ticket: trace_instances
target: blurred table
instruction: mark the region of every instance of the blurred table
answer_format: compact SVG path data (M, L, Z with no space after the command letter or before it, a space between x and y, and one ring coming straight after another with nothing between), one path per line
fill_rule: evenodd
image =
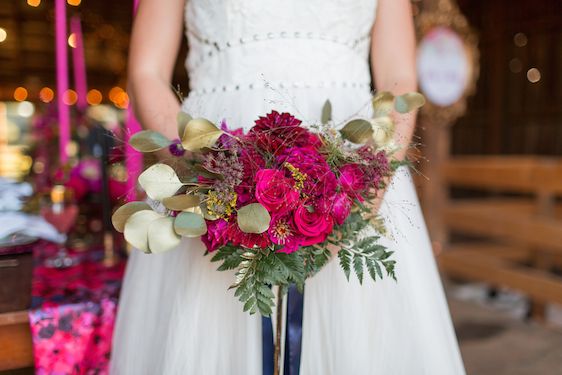
M103 249L93 249L83 253L70 252L81 260L78 265L65 269L51 269L44 266L44 259L56 253L56 245L41 241L33 245L32 305L28 313L29 324L33 346L33 358L37 374L107 374L111 347L111 339L116 316L117 302L123 276L125 260L109 268L103 265ZM24 356L30 352L25 346L25 334L22 330L23 313L8 313L0 315L0 344L6 343L24 357L12 364L22 366L26 365ZM0 354L0 364L5 356ZM15 349L16 343L21 348ZM13 331L17 325L18 332ZM9 324L12 319L14 324Z

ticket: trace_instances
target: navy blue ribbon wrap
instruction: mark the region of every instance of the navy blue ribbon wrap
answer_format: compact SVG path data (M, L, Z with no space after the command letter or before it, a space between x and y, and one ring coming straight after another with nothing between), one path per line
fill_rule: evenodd
M284 375L299 375L301 358L303 312L304 294L299 292L295 285L291 285L288 290L287 303L287 318L285 342L284 369ZM274 342L272 324L270 317L262 317L262 353L263 375L272 375L274 367Z

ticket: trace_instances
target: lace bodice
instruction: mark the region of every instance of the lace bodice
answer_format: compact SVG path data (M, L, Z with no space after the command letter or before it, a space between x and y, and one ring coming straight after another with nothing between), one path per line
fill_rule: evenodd
M191 89L198 93L251 89L265 84L294 87L317 87L343 85L368 87L370 83L368 60L370 33L375 17L377 0L187 0L186 11L186 27L189 49L186 65L190 78Z

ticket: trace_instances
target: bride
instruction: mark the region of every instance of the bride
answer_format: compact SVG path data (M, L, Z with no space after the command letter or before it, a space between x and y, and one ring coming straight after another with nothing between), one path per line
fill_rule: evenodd
M134 25L130 55L130 91L137 114L144 127L157 130L172 139L177 138L175 120L178 110L219 122L224 118L231 128L250 128L257 117L273 110L290 112L307 124L319 121L323 103L328 99L332 102L334 121L339 123L358 115L369 116L372 76L376 90L398 94L416 90L414 34L409 0L186 0L141 0ZM307 281L304 303L300 375L380 374L385 375L458 375L464 371L442 287L432 254L425 226L408 169L398 169L379 209L389 232L383 239L384 245L395 250L397 282L389 279L361 284L355 279L347 281L336 260L332 260L320 273ZM233 279L233 273L215 271L199 239L186 239L177 250L150 256L134 250L128 265L119 310L113 348L112 374L187 374L208 375L229 374L252 375L262 373L262 321L260 317L242 312L242 306L227 289ZM190 47L186 65L190 80L189 96L180 105L169 85L184 25ZM414 117L401 117L394 140L402 146L400 157L404 157L413 133Z

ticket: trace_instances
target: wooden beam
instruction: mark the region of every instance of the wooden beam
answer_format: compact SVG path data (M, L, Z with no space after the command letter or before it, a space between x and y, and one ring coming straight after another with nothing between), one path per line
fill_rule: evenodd
M540 270L515 265L492 256L487 256L484 254L468 254L461 252L448 251L441 254L438 260L441 269L446 273L455 277L473 280L483 281L499 287L507 287L521 291L537 301L555 303L562 305L562 278Z
M447 161L442 170L445 179L450 185L454 186L487 189L505 190L514 192L531 193L546 192L562 195L562 158L557 158L494 156L471 156L469 157L454 157Z
M503 244L475 242L476 243L462 243L448 246L446 250L462 256L471 257L475 254L477 255L481 254L507 261L522 263L526 262L530 260L532 251L526 248Z
M522 246L560 253L562 252L562 221L551 218L531 215L526 213L508 212L498 208L479 205L469 202L457 202L449 205L444 211L445 220L449 228L454 231L499 239L518 243Z

